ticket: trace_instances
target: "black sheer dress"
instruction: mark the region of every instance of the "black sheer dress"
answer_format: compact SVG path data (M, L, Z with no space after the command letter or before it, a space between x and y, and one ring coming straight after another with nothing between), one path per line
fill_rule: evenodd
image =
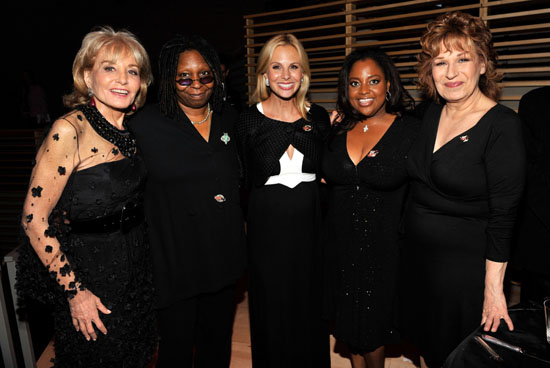
M153 291L150 255L143 216L133 216L139 213L146 174L144 163L138 156L124 157L118 147L102 138L91 128L81 112L77 111L57 121L47 135L38 155L38 163L34 170L24 211L27 231L33 222L46 229L36 237L29 230L19 251L16 287L20 296L22 309L28 297L53 306L55 325L55 367L147 367L156 347L156 327L153 310ZM73 275L76 282L96 295L112 313L99 315L108 332L105 336L96 329L97 341L88 341L73 326L66 291L58 283L60 278ZM58 253L64 266L51 274L36 255L43 250L46 255ZM127 221L115 226L105 219L126 217ZM49 218L41 217L51 205L58 198ZM56 169L53 173L49 166Z

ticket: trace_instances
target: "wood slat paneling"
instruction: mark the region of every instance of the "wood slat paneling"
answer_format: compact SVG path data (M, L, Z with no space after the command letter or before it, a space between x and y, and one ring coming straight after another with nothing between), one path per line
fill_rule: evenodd
M498 69L504 75L500 85L504 88L501 102L513 108L517 108L517 103L523 94L533 88L550 84L550 24L547 19L550 12L548 0L406 0L341 0L297 8L245 16L246 61L249 95L255 86L255 75L256 59L263 44L273 35L285 32L294 33L302 42L309 56L312 78L310 93L312 101L322 104L329 109L333 108L336 97L337 76L345 56L358 47L378 47L392 57L406 87L416 99L420 98L416 82L416 56L420 50L419 40L428 23L441 14L450 11L459 10L481 17L493 32L494 45L499 55Z

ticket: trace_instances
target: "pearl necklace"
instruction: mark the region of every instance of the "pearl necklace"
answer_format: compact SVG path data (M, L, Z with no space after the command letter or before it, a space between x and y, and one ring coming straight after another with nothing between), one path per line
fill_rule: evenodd
M189 119L192 124L194 125L198 125L203 123L207 121L210 115L212 110L211 111L210 106L208 102L207 109L207 114L205 118L203 120L196 122L191 121L191 119Z

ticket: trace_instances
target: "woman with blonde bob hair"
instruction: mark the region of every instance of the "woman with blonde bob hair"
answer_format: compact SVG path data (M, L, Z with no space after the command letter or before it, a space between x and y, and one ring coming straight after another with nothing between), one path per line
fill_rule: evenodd
M156 324L153 311L153 290L148 241L146 235L142 202L146 173L145 165L136 151L136 140L126 128L126 116L144 103L148 86L152 79L148 55L132 33L105 27L87 34L75 59L73 69L74 91L63 100L72 110L54 122L38 152L23 210L22 223L25 239L19 251L17 285L22 309L28 297L52 306L55 325L55 367L147 367L156 348Z
M140 90L134 102L135 108L132 104L130 114L145 104L147 90L153 79L149 57L146 51L134 34L124 30L116 32L112 28L107 26L86 35L82 42L82 46L78 52L73 63L72 76L73 74L74 87L73 92L63 97L64 105L70 108L74 108L78 105L88 103L92 97L84 79L85 71L91 69L96 61L99 49L105 48L114 60L128 53L133 56L139 68L140 76Z
M411 182L410 200L404 216L404 227L406 242L404 249L404 279L403 332L418 348L423 359L422 366L440 367L456 346L481 324L484 331L496 332L502 320L513 331L513 324L508 314L503 288L503 280L510 252L517 210L524 184L525 156L521 134L520 120L514 111L497 103L499 92L495 53L490 32L481 19L461 12L453 12L440 16L430 24L421 39L422 52L418 57L419 83L431 103L426 109L419 137L409 152L407 166Z
M241 114L237 127L238 139L247 187L250 191L247 226L249 250L248 262L250 314L253 365L260 367L329 367L328 333L321 320L320 246L318 241L320 230L320 212L318 188L320 161L324 141L330 128L329 118L325 109L306 100L310 80L308 59L303 47L293 35L283 34L272 37L262 48L258 62L256 91L253 96L255 104Z

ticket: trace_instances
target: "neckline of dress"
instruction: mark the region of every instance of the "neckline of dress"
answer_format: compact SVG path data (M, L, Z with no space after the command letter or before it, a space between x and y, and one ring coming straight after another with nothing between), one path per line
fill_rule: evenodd
M301 117L295 121L289 122L284 121L275 119L270 117L265 114L263 107L262 102L259 102L255 105L259 113L266 118L272 121L281 123L286 124L293 124L300 121L304 119L305 118ZM307 109L307 110L309 114L310 108Z

